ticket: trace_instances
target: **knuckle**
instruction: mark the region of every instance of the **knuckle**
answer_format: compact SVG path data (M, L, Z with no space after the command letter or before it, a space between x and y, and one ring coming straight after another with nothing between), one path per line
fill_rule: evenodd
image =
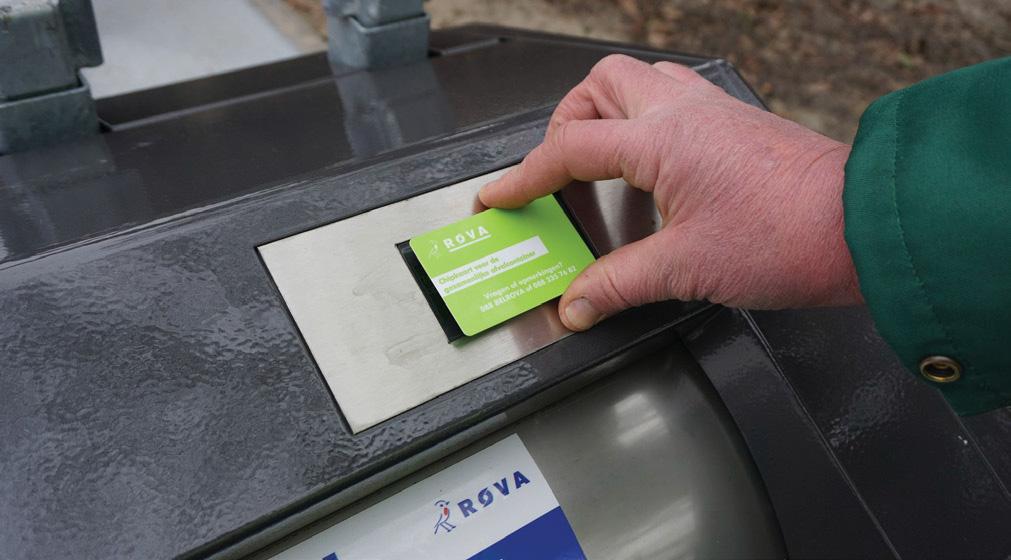
M625 308L632 307L632 302L636 299L629 294L624 293L620 277L620 273L614 263L605 261L598 272L597 282L602 296L610 307L618 307Z
M662 61L652 64L658 70L675 78L683 83L682 88L695 88L701 85L711 85L711 83L691 67L684 65L668 61Z
M674 65L680 68L683 75L688 82L702 81L706 81L697 71L692 68L688 66L682 65Z
M655 234L665 237L665 246L671 249L669 253L677 256L670 259L661 273L656 274L660 281L657 290L664 293L665 298L689 301L704 299L708 296L708 288L705 284L705 277L699 274L703 268L702 263L709 252L690 231L683 228L672 228L668 227Z
M567 121L568 123L568 119L565 114L560 114L562 111L561 107L553 113L549 121L548 129L553 131L563 126Z
M676 70L682 67L682 65L669 61L658 61L652 65L657 68L670 69L674 69Z
M607 168L613 175L623 177L626 182L640 189L651 191L656 187L661 166L665 159L666 131L648 122L637 123L633 132L624 135L620 144L612 147L610 151L603 152L597 155L607 164Z
M580 83L563 98L551 115L549 126L549 131L563 123L574 119L579 118L579 107L589 101L592 103L592 99L587 98L586 86L585 83Z
M564 157L568 144L568 137L572 130L573 125L573 121L566 121L558 124L548 142L550 148L554 156L559 157Z
M638 293L641 286L628 282L629 278L623 277L623 270L622 261L627 256L616 252L601 259L586 271L587 282L592 288L593 298L609 309L624 309L642 303L642 294Z
M611 54L598 61L591 70L590 74L597 77L608 76L620 73L634 65L639 61L629 56L621 54Z

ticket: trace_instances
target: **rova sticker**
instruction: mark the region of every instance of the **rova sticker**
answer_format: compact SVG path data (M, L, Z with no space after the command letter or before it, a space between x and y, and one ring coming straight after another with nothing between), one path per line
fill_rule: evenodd
M547 482L518 436L512 435L488 448L321 532L278 555L273 560L380 560L391 559L489 560L586 560L575 535Z

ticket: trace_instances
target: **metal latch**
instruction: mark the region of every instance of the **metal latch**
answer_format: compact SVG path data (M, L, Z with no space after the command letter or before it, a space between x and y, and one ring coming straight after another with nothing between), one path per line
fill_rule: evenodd
M32 148L98 132L99 124L90 89L78 69L102 64L102 56L91 0L0 0L0 51L3 61L0 65L0 155Z
M418 61L427 57L428 49L430 17L424 12L422 0L324 0L324 8L327 15L328 44L330 61L335 67L353 69L390 67Z

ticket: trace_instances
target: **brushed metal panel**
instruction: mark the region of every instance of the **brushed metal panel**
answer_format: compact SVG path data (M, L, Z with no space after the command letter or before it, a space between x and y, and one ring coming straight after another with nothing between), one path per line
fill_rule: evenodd
M355 434L572 334L559 321L554 300L479 335L449 343L394 244L471 215L480 208L476 195L480 187L507 171L501 170L260 246L259 251L321 371ZM574 185L565 196L599 248L607 250L640 237L655 228L656 220L642 214L644 193L611 183L596 185Z

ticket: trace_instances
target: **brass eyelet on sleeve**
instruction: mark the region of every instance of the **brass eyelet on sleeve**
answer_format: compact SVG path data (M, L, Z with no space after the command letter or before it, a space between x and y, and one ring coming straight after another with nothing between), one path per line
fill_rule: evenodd
M940 383L950 383L960 379L962 372L962 366L955 360L946 356L935 355L924 358L919 365L919 370L922 376L931 382Z

